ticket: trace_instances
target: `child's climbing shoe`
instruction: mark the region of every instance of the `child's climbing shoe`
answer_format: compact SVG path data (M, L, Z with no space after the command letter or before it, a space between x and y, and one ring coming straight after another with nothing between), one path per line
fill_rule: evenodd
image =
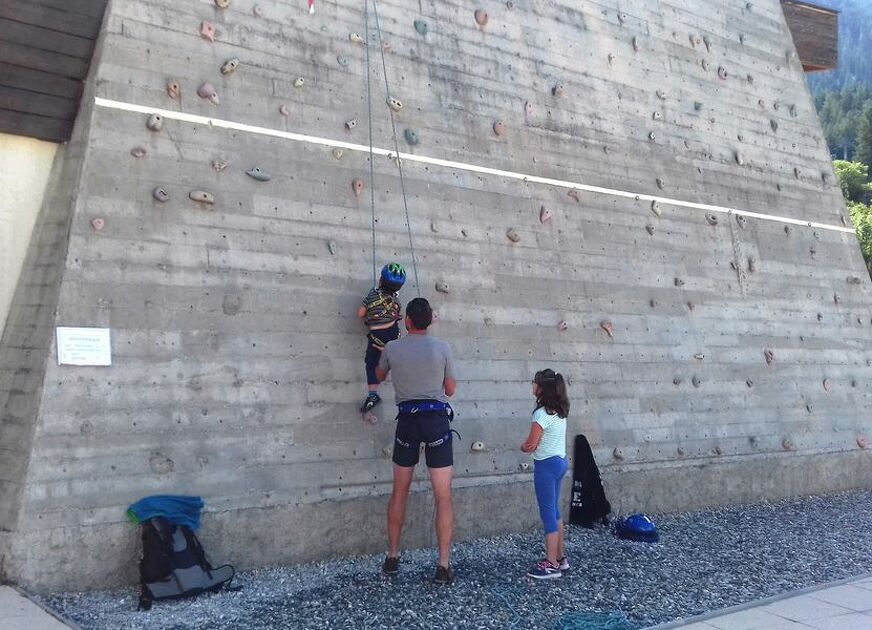
M446 585L451 583L454 578L453 571L449 567L445 567L441 565L437 565L435 573L432 582L436 584Z
M553 579L562 577L562 573L559 566L552 564L547 560L542 560L529 571L527 572L527 576L536 579L544 580L545 579Z
M564 556L558 560L559 569L563 572L566 572L570 570L570 565L566 556Z
M382 573L387 576L394 576L398 574L399 557L386 557L386 558L382 566Z
M381 401L380 397L376 392L371 392L367 397L364 402L360 409L362 413L368 412L378 405Z

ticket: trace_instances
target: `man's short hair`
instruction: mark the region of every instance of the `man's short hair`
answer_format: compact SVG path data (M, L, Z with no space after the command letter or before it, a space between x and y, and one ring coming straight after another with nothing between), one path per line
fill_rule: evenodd
M420 330L426 330L432 322L433 311L429 303L426 299L418 297L410 301L406 307L406 315L411 321L415 329Z

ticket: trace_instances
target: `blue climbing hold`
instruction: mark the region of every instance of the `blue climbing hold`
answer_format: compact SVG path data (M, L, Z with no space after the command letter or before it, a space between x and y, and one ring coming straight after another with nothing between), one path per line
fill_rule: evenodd
M414 21L414 27L417 32L421 35L427 35L429 29L429 25L425 20L419 19Z

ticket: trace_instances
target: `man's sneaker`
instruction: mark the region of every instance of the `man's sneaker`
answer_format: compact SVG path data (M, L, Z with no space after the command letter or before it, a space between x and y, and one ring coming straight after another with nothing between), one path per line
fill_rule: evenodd
M364 413L369 411L379 404L381 400L380 396L377 393L373 392L368 395L360 409L361 412Z
M527 576L536 579L553 579L562 577L562 573L558 565L553 565L547 560L542 560L529 571L527 572Z
M453 572L450 568L439 565L437 565L434 577L432 578L433 583L446 585L452 582L454 577Z
M566 556L564 556L558 560L559 569L563 572L570 571L570 565Z
M397 575L398 571L399 559L398 557L386 557L386 558L382 566L382 573L388 576L393 576Z

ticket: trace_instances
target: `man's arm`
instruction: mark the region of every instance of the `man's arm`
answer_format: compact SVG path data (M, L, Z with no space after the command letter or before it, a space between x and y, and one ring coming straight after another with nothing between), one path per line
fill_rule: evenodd
M456 375L453 354L449 345L445 343L446 349L446 361L443 385L444 392L447 397L453 397L456 391Z
M453 397L455 393L456 389L456 380L452 377L446 377L443 382L443 386L445 393L447 397Z
M389 369L384 369L380 366L375 367L375 374L378 380L382 382L386 379L390 370Z

